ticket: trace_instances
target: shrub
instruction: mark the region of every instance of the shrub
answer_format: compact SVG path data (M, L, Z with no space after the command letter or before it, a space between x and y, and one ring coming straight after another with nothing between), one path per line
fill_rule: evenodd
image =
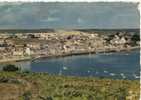
M31 100L32 93L29 91L25 92L23 95L23 99L26 100Z
M4 77L0 77L0 83L7 83L8 82L8 78Z
M136 41L140 41L140 36L136 34L134 34L131 39L131 40Z
M4 66L2 70L5 71L9 71L7 72L14 71L18 71L20 69L14 65L9 64L9 65Z

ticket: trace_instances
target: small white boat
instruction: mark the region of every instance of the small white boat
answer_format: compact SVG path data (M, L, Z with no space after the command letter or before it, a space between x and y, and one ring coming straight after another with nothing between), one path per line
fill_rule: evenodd
M124 80L126 77L123 73L120 74Z
M67 70L68 68L64 66L63 69L63 70Z
M115 76L115 73L110 73L111 76Z
M141 77L139 76L138 76L135 74L133 74L134 78L136 78L136 79Z
M86 71L89 73L90 73L90 70Z
M108 71L104 70L104 73L108 73Z

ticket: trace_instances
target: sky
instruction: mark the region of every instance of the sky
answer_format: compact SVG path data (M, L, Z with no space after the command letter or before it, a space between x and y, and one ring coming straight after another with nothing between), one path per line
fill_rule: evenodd
M40 2L36 3L27 3L15 2L11 3L1 2L0 5L0 29L32 29L53 28L62 28L77 29L81 28L86 29L88 28L92 29L108 29L135 28L139 28L140 17L139 12L137 8L137 4L135 3L125 3L121 2L115 3L117 2L111 3L103 3L97 2L93 3L89 2L90 3L84 2L85 3L80 2L76 3L61 3L57 2L51 3Z

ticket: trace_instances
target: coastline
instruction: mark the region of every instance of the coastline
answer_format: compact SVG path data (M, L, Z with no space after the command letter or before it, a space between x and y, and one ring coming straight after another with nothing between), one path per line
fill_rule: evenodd
M10 63L22 61L31 60L33 58L29 57L16 57L18 58L14 57L12 58L4 59L0 60L0 64L3 63L1 64L6 63Z
M133 50L140 49L139 45L138 47L137 45L136 47L124 48L120 50L110 49L112 50L108 50L94 51L86 51L80 52L82 51L77 52L73 53L75 52L71 53L64 53L60 55L61 54L57 55L46 56L42 56L36 57L35 58L31 60L33 61L37 59L48 58L55 58L64 57L76 55L81 55L94 54L103 53L107 53L105 54L111 53L124 52L129 52Z
M11 63L23 61L29 61L29 60L33 61L38 59L49 58L54 58L63 57L77 55L83 55L90 54L105 53L109 53L124 52L129 52L133 50L140 49L140 46L136 46L134 47L124 48L120 49L122 48L118 49L120 48L114 48L104 49L96 51L92 51L88 50L75 52L67 52L59 54L53 55L39 55L34 57L26 56L28 57L23 56L25 57L16 57L5 59L0 60L0 63Z

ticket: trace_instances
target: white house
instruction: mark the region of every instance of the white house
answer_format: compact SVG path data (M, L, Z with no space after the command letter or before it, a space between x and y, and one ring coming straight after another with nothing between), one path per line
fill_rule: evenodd
M17 51L13 51L13 56L23 56L24 52L19 50Z
M27 47L25 50L25 54L29 55L30 56L31 55L31 51L30 48Z

